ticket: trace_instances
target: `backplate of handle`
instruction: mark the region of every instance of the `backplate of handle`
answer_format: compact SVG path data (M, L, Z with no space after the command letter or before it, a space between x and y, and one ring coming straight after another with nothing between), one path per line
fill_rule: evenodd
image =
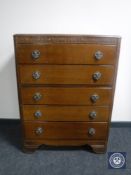
M97 60L101 60L103 56L103 52L99 51L96 51L95 54L95 59Z
M35 101L39 101L42 97L42 95L38 92L36 92L33 97L33 98Z
M40 51L39 50L36 50L32 51L32 57L35 61L36 60L40 57Z

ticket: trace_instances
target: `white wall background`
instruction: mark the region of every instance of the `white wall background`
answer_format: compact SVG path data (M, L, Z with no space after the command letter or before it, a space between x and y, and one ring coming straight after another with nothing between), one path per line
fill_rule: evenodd
M121 49L117 81L112 120L113 121L131 121L131 104L130 106L131 98L131 19L131 9L130 0L62 0L0 0L0 118L19 118L19 114L17 92L16 82L15 67L14 55L13 40L13 34L20 33L46 33L77 34L95 34L120 35L122 38Z

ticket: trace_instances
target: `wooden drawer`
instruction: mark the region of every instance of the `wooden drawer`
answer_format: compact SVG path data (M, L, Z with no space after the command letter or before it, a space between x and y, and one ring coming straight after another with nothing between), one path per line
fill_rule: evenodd
M50 104L69 105L109 105L111 104L112 94L112 88L93 88L73 87L31 87L22 87L21 90L21 95L22 103L25 104ZM93 102L93 99L97 99L96 102Z
M20 63L31 63L36 64L40 63L45 64L114 64L116 59L116 47L115 45L89 44L64 44L60 43L62 44L41 44L43 45L37 44L17 44L16 47L16 58L19 64ZM100 59L96 59L95 55L97 51L100 51L103 55L104 56ZM38 58L34 59L32 55L33 51L39 51L40 55Z
M107 131L107 127L108 129L107 123L97 123L79 122L25 122L24 125L24 130L25 138L28 139L90 139L88 140L95 139L106 139Z
M83 106L52 106L44 105L23 105L22 108L23 118L24 120L41 121L92 121L92 122L96 121L107 122L109 117L110 111L109 107L101 107Z
M113 81L114 67L110 65L106 66L100 66L75 65L25 65L21 65L20 67L19 65L20 76L20 80L22 84L92 84L111 85Z

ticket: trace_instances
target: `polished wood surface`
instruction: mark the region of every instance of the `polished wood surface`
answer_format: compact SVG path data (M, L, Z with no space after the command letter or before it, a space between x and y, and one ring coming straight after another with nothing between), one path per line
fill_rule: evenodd
M116 60L115 61L116 53L116 47L115 45L111 45L91 44L79 44L81 45L75 44L63 44L37 45L33 44L32 46L31 44L27 45L21 44L23 45L17 45L17 48L16 55L19 63L31 63L36 64L40 63L45 64L114 64ZM39 50L40 52L40 56L38 59L34 60L32 57L32 52L35 50ZM103 58L100 60L96 60L95 57L95 53L96 51L100 51L103 52Z
M102 35L93 35L71 34L15 34L14 37L15 43L16 45L21 44L97 44L95 43L99 44L114 45L118 46L118 44L120 44L121 37L120 36Z
M95 153L105 153L108 139L114 95L120 45L120 37L113 36L83 35L56 35L24 34L22 35L14 35L15 47L16 68L20 111L23 137L23 152L34 152L40 145L67 146L76 146L89 145ZM101 77L97 80L94 80L93 75L97 72L101 73ZM91 100L92 95L98 95L99 97L95 103ZM32 54L34 50L41 54L35 59ZM102 53L102 57L100 59L96 59L96 52ZM95 112L96 116L93 118L89 117L91 112ZM94 133L91 137L89 131L92 127ZM40 75L37 80L34 78L34 74ZM40 128L42 128L42 133L35 132ZM36 100L36 94L41 96L41 98ZM40 116L36 116L36 112L41 114Z
M111 85L113 82L114 67L112 66L98 66L78 65L24 65L20 65L19 69L20 73L20 80L22 84L80 84L107 85ZM102 75L101 76L100 79L96 80L94 80L93 75L98 72ZM40 73L40 77L37 79L34 78L32 74L36 72Z
M86 88L66 87L67 88L62 87L56 88L58 87L22 87L21 90L21 94L22 104L50 104L57 105L55 104L64 105L111 105L112 93L112 89L110 88ZM94 103L92 102L91 97L91 96L95 94L99 95L99 99ZM40 93L42 95L41 99L37 101L33 98L36 93Z
M99 139L101 140L106 138L107 130L107 123L96 123L78 122L25 122L24 125L25 133L25 137L28 139L90 139L88 140L95 139ZM90 135L88 132L90 128L94 128L95 129L95 133L94 135ZM39 134L36 134L36 130L40 127L43 128L43 133Z
M88 121L93 122L97 121L102 122L108 122L110 112L110 108L107 106L102 106L104 107L99 106L95 107L91 106L62 106L58 105L54 106L46 105L24 105L22 106L23 116L23 120L28 121L30 120L35 121ZM92 111L96 112L96 117L91 119L90 114ZM40 117L36 117L35 115L36 111L40 111L41 112L41 116Z

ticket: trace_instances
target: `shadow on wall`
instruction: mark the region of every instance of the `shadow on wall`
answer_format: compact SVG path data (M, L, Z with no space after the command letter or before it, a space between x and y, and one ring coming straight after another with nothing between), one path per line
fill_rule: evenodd
M18 100L17 91L16 77L15 62L15 58L14 54L12 54L6 63L0 70L0 118L8 118L10 119L17 118L18 120L19 116Z

